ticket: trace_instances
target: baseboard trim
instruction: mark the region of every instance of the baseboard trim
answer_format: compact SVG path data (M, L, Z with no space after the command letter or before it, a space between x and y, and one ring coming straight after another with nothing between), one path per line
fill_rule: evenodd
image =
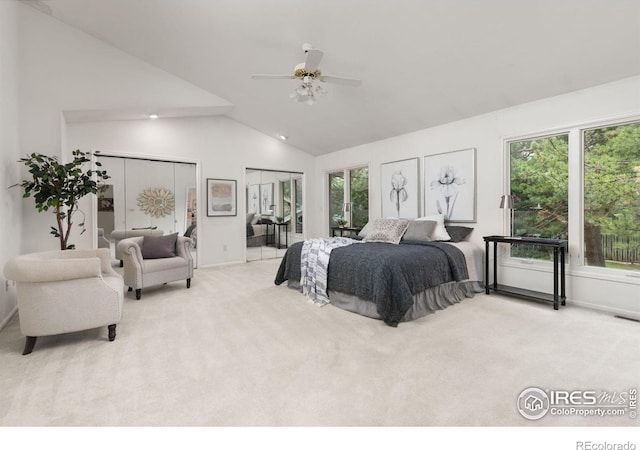
M640 323L640 319L628 317L620 315L615 315L614 317L621 319L632 321L639 323Z
M0 332L11 322L16 315L18 311L18 309L16 305L11 312L9 314L0 324Z

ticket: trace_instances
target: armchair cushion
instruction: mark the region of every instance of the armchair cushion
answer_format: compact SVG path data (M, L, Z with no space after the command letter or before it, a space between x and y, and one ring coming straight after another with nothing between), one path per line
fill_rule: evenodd
M142 255L144 259L149 259L168 258L176 256L176 244L178 233L174 233L169 235L157 236L144 236L141 248Z

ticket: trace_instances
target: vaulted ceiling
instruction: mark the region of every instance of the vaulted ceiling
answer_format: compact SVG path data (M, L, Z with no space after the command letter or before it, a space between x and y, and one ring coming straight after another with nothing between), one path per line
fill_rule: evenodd
M23 0L37 9L216 95L235 105L226 115L271 136L287 135L290 144L316 156L551 96L557 95L640 74L640 1L631 0L138 0ZM328 94L311 106L293 101L288 97L297 84L294 80L252 80L253 73L290 73L304 58L302 43L309 43L325 52L320 67L327 74L363 79L360 87L324 84Z

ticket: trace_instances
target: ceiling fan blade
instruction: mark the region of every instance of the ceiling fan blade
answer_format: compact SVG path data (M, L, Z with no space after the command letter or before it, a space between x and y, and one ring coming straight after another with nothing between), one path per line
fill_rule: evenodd
M305 69L308 71L313 71L317 69L322 59L324 53L322 51L315 49L311 49L306 51Z
M271 74L252 74L251 77L253 79L292 79L295 78L291 75Z
M362 80L350 78L340 77L328 75L324 75L320 77L320 81L337 84L352 86L358 86L362 84Z

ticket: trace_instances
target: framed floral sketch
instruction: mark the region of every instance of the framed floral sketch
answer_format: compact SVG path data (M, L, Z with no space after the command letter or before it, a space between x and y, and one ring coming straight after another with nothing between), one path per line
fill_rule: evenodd
M247 186L247 213L251 213L260 214L260 185L256 184Z
M469 148L450 152L424 156L424 183L425 215L444 214L446 220L456 222L476 222L476 148Z
M409 159L386 163L381 164L381 180L382 218L398 218L413 219L419 217L419 157Z
M220 216L237 216L237 193L236 180L220 179L207 179L207 216L211 217Z
M264 183L260 185L260 214L268 216L273 215L273 211L271 207L273 203L274 187L274 183Z

